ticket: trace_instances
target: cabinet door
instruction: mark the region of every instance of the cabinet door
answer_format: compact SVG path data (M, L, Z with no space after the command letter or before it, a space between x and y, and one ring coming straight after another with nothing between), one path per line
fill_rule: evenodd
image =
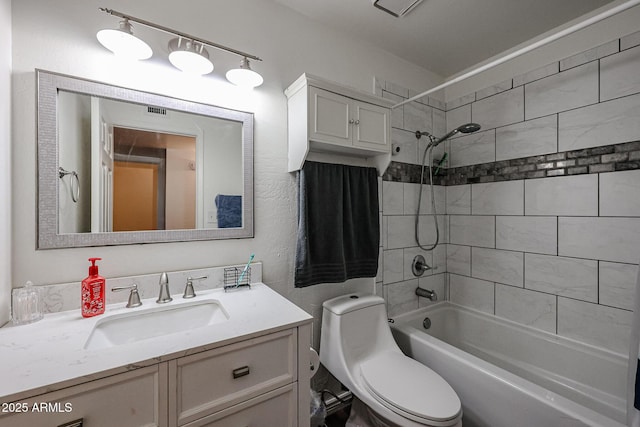
M143 427L167 426L167 405L166 364L143 368L45 394L11 404L4 404L11 413L0 413L0 426L5 427L52 427L61 426L76 420L82 420L82 427ZM16 412L18 408L27 410L25 412Z
M314 141L351 146L351 131L352 125L351 99L320 89L313 87L309 87L309 139Z
M353 145L360 148L371 149L379 151L388 151L390 134L389 124L390 122L390 109L376 105L362 102L354 101L355 116L356 120L354 124L354 138Z
M201 419L187 425L184 427L290 427L297 427L297 406L296 401L298 384L294 383L245 402Z

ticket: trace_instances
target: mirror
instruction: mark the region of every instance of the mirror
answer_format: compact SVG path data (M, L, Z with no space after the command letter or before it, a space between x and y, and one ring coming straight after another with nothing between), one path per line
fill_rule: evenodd
M38 70L38 249L235 238L253 237L253 114L148 93Z

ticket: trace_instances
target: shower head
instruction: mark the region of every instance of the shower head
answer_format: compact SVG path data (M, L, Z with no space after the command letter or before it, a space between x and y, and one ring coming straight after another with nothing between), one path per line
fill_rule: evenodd
M468 123L460 126L456 129L458 132L466 134L475 132L481 129L480 125L476 123Z
M468 123L460 126L451 131L443 137L434 142L430 142L430 146L434 147L438 145L458 133L462 133L467 134L475 132L481 129L480 125L476 123Z

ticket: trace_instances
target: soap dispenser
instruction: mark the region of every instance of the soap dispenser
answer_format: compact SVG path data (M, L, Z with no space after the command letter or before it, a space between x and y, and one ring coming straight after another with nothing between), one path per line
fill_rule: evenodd
M100 258L89 258L89 260L92 264L89 268L89 275L82 281L81 290L81 306L82 316L86 318L96 316L104 313L105 309L105 279L98 274L98 267L95 262L102 259Z

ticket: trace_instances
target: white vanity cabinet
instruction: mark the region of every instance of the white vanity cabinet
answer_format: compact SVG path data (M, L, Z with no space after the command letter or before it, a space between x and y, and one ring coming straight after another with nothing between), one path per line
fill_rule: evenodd
M179 298L159 308L154 306L155 298L145 300L140 308L111 305L100 318L82 319L77 311L53 314L34 324L0 329L0 358L4 365L0 383L0 427L176 427L193 426L238 427L309 427L310 392L310 352L312 317L263 283L253 283L250 288L227 293L218 288L200 292L198 297L201 302L215 302L225 310L227 318L223 321L178 332L95 349L87 347L88 339L104 319L141 318L146 314L190 307L192 303Z
M263 335L152 365L8 403L2 403L4 410L0 415L0 426L5 427L189 427L204 426L217 427L258 426L301 427L309 425L309 372L308 347L300 346L299 342L308 342L310 329L307 325Z
M260 337L185 357L169 362L169 375L170 389L176 391L172 396L171 409L175 408L175 415L169 415L173 419L171 425L227 425L226 419L247 418L261 420L268 408L276 405L279 413L269 415L276 418L280 421L271 425L283 427L291 425L296 416L296 405L291 402L295 395L293 391L297 381L297 338L294 330L289 330ZM210 415L206 420L221 420L211 423L189 423ZM263 398L258 396L281 389L273 397ZM244 425L268 425L263 422L241 424ZM256 397L253 403L247 402Z
M56 427L60 426L81 427L167 427L167 381L166 364L160 364L104 378L52 392L9 403L2 403L0 422L1 427Z
M390 118L391 114L391 101L320 79L303 73L285 92L288 98L288 131L289 171L300 170L307 159L361 165L375 166L381 175L390 162L391 146Z
M298 389L296 383L288 386L277 389L238 405L203 418L192 423L187 424L187 427L235 427L242 426L269 427L273 426L282 427L299 427L298 420L294 409L296 405L295 400Z

